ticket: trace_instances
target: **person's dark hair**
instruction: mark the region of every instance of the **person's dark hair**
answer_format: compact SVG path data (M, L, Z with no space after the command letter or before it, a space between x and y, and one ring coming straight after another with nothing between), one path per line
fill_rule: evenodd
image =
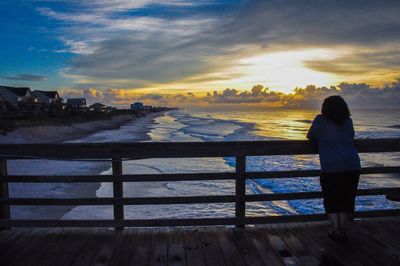
M341 96L337 95L333 96L331 96L326 98L323 103L321 113L327 118L337 125L341 126L351 115L347 104Z

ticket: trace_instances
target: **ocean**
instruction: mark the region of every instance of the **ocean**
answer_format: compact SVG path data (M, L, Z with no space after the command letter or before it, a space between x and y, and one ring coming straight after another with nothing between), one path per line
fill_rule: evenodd
M304 139L312 120L318 112L317 110L280 110L234 111L174 110L156 118L149 133L151 141L220 141ZM164 196L234 195L235 187L234 181L197 181L124 183L124 196L129 197ZM235 167L234 158L207 158L155 159L124 161L123 172L127 174L139 174L150 173L154 174L171 173L219 172L234 171ZM125 206L125 217L132 219L224 217L234 217L234 203L211 204ZM391 138L400 137L400 110L352 110L352 117L355 127L357 138ZM298 200L246 203L246 215L251 216L304 214L319 213L323 212L322 199ZM318 155L301 155L299 156L253 156L247 158L247 171L262 171L308 169L319 169ZM318 178L262 179L246 180L246 194L315 191L320 191ZM63 219L111 219L113 214L113 206L78 206L63 215ZM119 141L131 141L133 132L128 123L118 131L109 130L97 133L80 141L100 142ZM400 204L388 201L384 196L357 196L356 210L365 210L400 208ZM370 188L400 186L400 178L390 175L370 175L361 177L359 188ZM361 155L363 167L374 166L398 166L400 153L388 153ZM94 174L102 168L102 174L111 174L111 166L94 167L88 162L69 162L81 170L86 169ZM112 197L112 186L108 183L102 183L96 193L97 197ZM48 161L46 169L60 169L60 161ZM67 170L63 167L63 173L75 174L72 165ZM69 194L68 191L56 191L53 196ZM53 195L53 191L46 191L47 195Z
M251 140L304 139L311 122L318 112L314 110L234 111L209 111L175 110L157 118L150 132L151 141L228 141ZM155 196L234 195L234 181L183 181L181 182L125 183L124 195L132 197ZM154 173L213 172L234 171L235 165L234 158L186 158L184 159L151 159L131 161L124 161L123 173ZM234 203L222 203L220 204L210 204L130 206L125 206L125 217L134 219L171 218L228 217L234 217ZM400 137L400 110L353 110L353 119L358 138L389 138ZM322 199L300 200L246 203L246 215L253 216L292 214L306 214L323 212ZM253 156L247 158L247 171L289 170L302 169L319 169L318 155L302 155L300 156ZM247 180L246 194L312 191L320 191L318 178L290 178L286 179L263 179ZM387 201L384 196L365 196L357 198L357 210L365 210L399 208L400 204ZM400 156L398 152L388 154L377 154L361 155L363 166L397 166ZM112 218L112 207L81 207L75 208L63 217L71 219L88 215L97 218ZM400 178L380 175L370 175L361 177L359 188L400 186ZM107 197L112 195L112 186L105 182L97 192L97 197ZM112 170L108 169L104 174L110 174Z

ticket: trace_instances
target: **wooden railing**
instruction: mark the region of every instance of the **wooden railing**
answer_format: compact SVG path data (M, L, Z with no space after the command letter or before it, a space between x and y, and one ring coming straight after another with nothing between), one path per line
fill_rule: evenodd
M320 175L320 170L271 171L263 172L246 172L246 156L296 155L317 153L316 149L307 141L287 140L281 141L221 142L183 142L173 143L169 142L123 143L31 144L8 144L0 145L0 183L0 228L15 227L109 227L121 228L132 226L144 227L151 226L186 226L209 225L235 225L242 228L245 224L254 224L280 222L312 221L325 219L325 214L293 215L288 215L257 217L248 217L245 213L245 202L285 200L322 198L320 191L310 192L259 194L249 195L245 194L246 179L290 178L299 177L315 177ZM236 157L236 172L200 173L156 174L122 174L122 161L128 159L161 158L189 158L192 157ZM200 180L235 180L235 195L190 196L174 197L123 197L123 182L189 181L198 181ZM7 163L8 159L57 159L110 160L112 164L112 175L26 176L7 175ZM228 202L235 203L235 217L229 218L152 219L125 219L123 206L127 205L168 204L223 203ZM8 196L8 183L50 183L52 182L111 182L113 186L113 197L101 198L14 198ZM10 218L10 205L112 205L114 209L114 218L106 220L19 220ZM400 152L400 139L365 139L356 141L357 148L360 153L393 152ZM400 193L400 187L358 189L358 195L383 195ZM355 212L353 217L368 217L400 215L400 209ZM400 173L400 167L370 167L362 169L362 174L395 173Z

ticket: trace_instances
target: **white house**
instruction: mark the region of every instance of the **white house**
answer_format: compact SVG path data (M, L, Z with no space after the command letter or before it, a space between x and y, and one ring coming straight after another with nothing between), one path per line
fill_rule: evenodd
M10 103L17 108L19 107L19 103L25 103L31 100L32 100L32 95L31 91L29 87L16 87L0 86L0 97L4 99L6 101Z
M32 96L33 96L37 98L37 102L49 105L57 103L62 103L63 100L59 95L57 91L44 91L36 90L32 92Z

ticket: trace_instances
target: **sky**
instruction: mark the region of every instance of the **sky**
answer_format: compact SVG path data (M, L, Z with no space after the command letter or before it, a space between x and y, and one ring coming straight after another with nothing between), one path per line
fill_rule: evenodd
M290 108L316 107L326 95L341 94L354 105L379 108L396 107L400 101L400 0L373 0L309 0L305 1L281 0L169 0L162 1L148 0L93 0L89 1L71 0L0 0L0 22L1 28L0 55L0 85L17 86L28 86L34 89L57 90L65 97L86 97L91 102L101 102L120 106L139 100L151 105L244 107L249 108L283 107Z

